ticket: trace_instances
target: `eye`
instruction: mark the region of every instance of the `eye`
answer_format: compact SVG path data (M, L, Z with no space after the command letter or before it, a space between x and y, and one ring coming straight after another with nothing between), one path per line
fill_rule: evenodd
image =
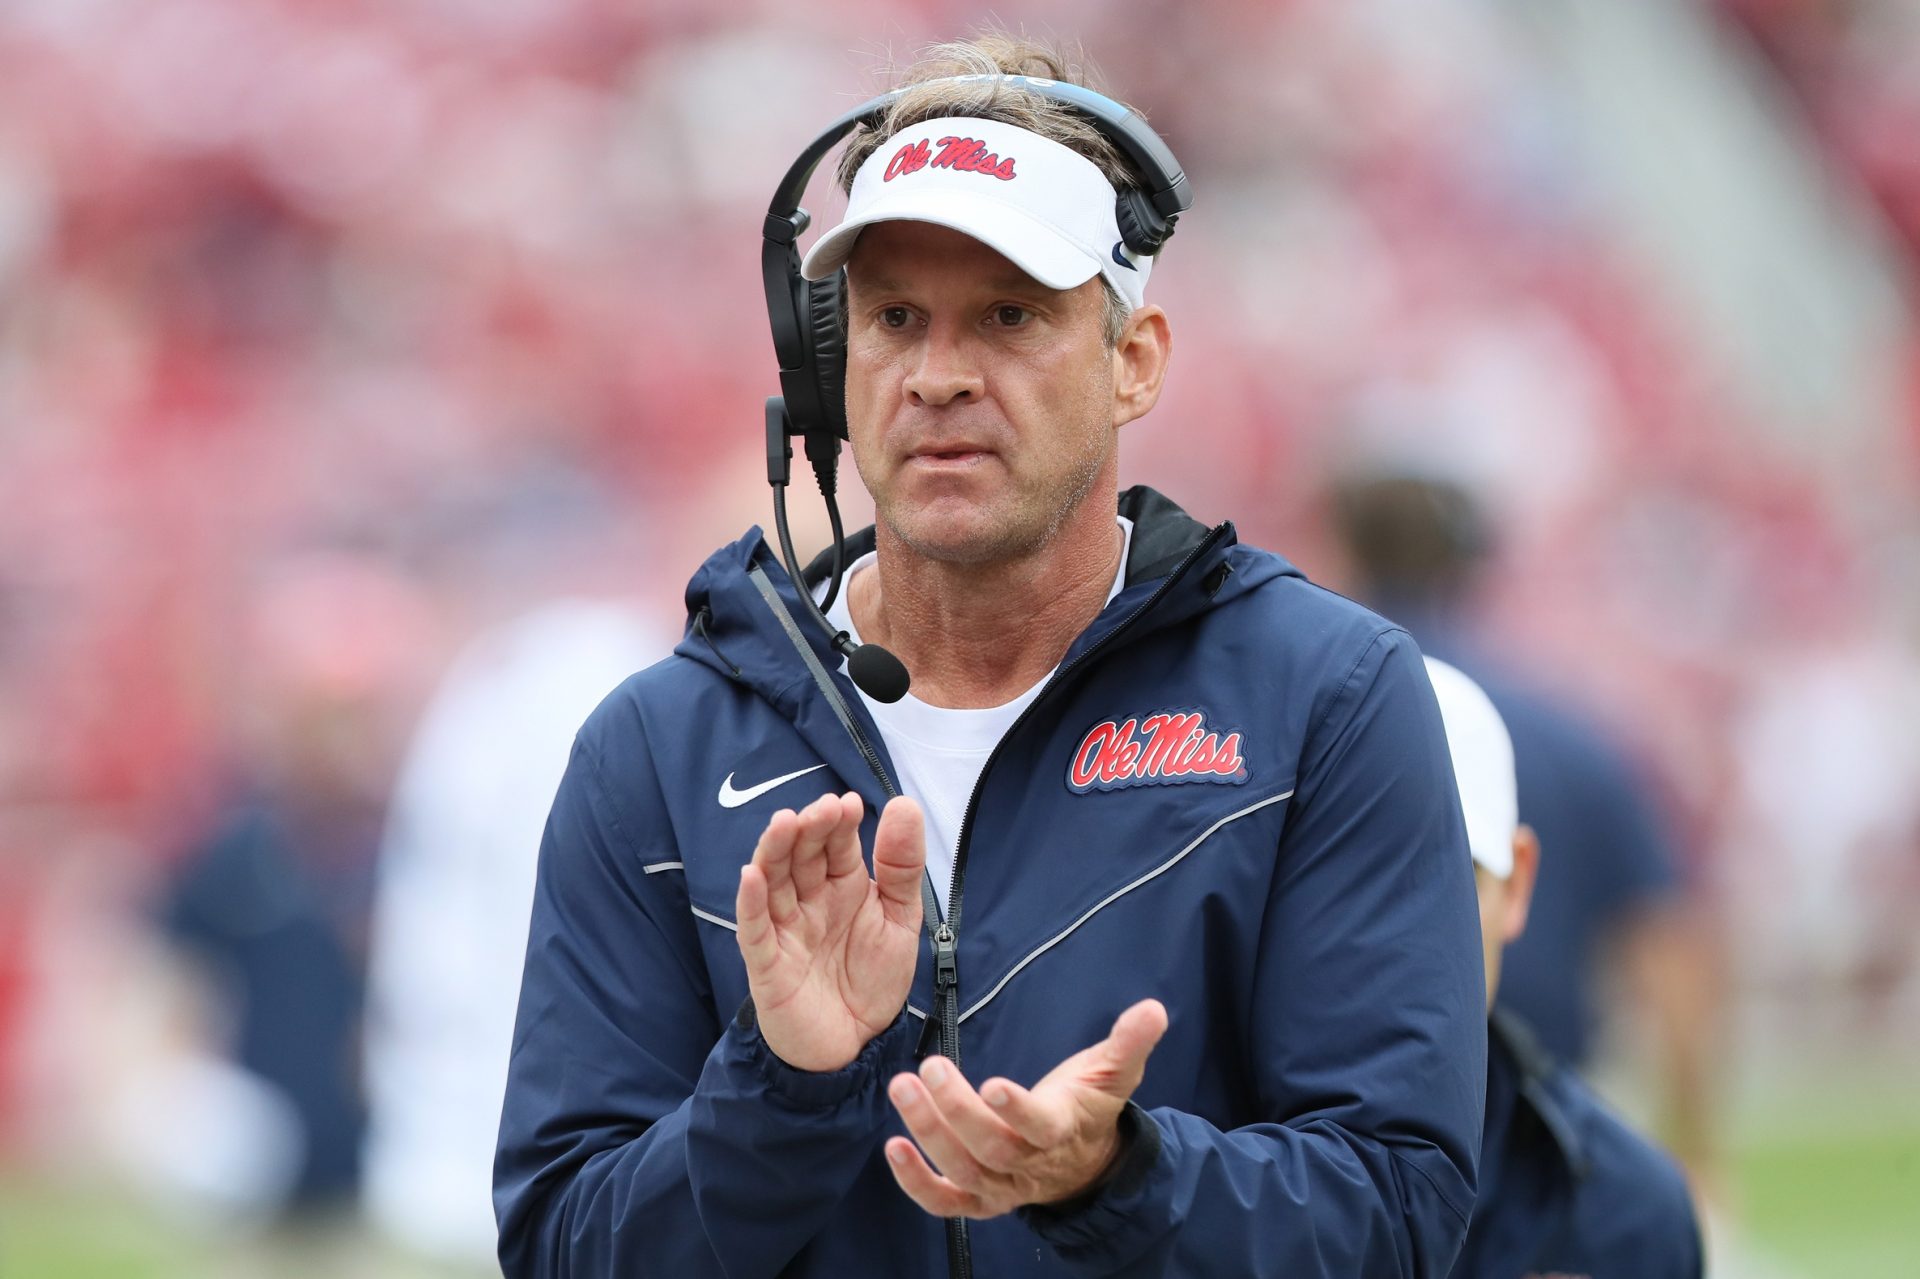
M908 309L903 306L891 306L880 310L879 315L880 322L884 327L896 329L905 327L912 317Z
M1003 327L1019 327L1031 319L1031 314L1026 308L1011 304L1002 304L994 310L995 323Z

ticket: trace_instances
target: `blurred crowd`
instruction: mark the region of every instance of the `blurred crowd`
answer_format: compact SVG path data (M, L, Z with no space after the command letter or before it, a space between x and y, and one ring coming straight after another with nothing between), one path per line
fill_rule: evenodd
M1833 162L1855 173L1882 206L1890 223L1911 249L1920 251L1920 157L1912 140L1920 133L1920 90L1911 71L1920 52L1920 10L1899 0L1720 0L1726 11L1754 37L1758 47L1804 106L1809 119L1830 148Z
M167 1200L234 1217L350 1201L365 1176L370 939L381 933L382 858L406 841L390 809L414 727L432 702L452 743L516 745L558 771L568 725L514 739L531 705L583 716L593 690L533 682L472 723L447 710L441 674L527 651L567 666L565 631L524 628L569 599L617 609L589 641L600 691L677 639L679 591L707 548L764 519L759 402L776 388L757 268L762 202L811 129L883 85L885 64L982 16L953 2L717 6L672 0L13 0L0 8L0 922L0 1155L36 1167L116 1165ZM1341 482L1378 471L1440 479L1471 496L1488 533L1473 625L1483 644L1618 743L1670 826L1679 883L1723 947L1730 1008L1823 1007L1841 1036L1920 1037L1920 731L1920 328L1888 356L1890 377L1914 388L1870 489L1846 489L1743 421L1720 369L1632 266L1549 67L1492 1L1324 0L1193 5L1051 1L1018 16L1036 33L1075 35L1181 156L1198 196L1152 285L1178 336L1166 399L1125 441L1126 472L1350 590L1357 579L1328 515ZM1837 184L1865 189L1896 233L1904 288L1920 250L1920 22L1899 3L1701 0L1807 113ZM498 792L483 770L460 795Z

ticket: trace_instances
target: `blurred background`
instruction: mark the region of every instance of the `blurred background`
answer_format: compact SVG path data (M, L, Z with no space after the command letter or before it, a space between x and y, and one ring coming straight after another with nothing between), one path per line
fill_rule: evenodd
M682 585L708 550L765 518L760 399L777 389L758 276L758 224L776 178L817 126L884 85L887 67L986 18L974 4L837 0L808 6L607 0L0 0L0 1274L25 1276L486 1275L491 1243L486 1181L538 831L572 731L602 693L678 640ZM1198 198L1153 280L1178 336L1162 407L1126 433L1124 471L1387 611L1477 673L1524 720L1522 811L1544 834L1543 909L1508 969L1514 997L1695 1175L1720 1276L1911 1276L1920 1258L1920 324L1920 5L1911 0L1049 0L993 12L1032 34L1077 41L1181 156Z

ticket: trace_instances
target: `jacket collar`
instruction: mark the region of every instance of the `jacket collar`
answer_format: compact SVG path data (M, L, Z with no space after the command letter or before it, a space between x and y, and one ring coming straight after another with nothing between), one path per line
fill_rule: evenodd
M1545 1049L1527 1024L1508 1010L1496 1007L1489 1020L1489 1032L1497 1047L1503 1047L1519 1072L1519 1099L1532 1110L1552 1140L1561 1159L1575 1180L1584 1179L1590 1170L1590 1161L1573 1119L1556 1098L1556 1081L1563 1068Z
M1133 522L1134 530L1124 582L1127 587L1163 577L1172 572L1211 532L1209 527L1194 519L1175 503L1155 490L1145 486L1135 486L1120 493L1118 513ZM1225 525L1228 543L1233 540L1231 525Z

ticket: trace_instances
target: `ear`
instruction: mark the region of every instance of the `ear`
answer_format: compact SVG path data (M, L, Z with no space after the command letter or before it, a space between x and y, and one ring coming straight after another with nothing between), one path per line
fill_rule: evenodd
M1513 839L1513 869L1507 881L1507 898L1502 930L1502 944L1509 944L1524 932L1537 879L1540 857L1540 842L1531 827L1523 823L1517 827Z
M1114 381L1113 427L1117 429L1149 412L1158 401L1171 351L1171 332L1164 310L1148 304L1131 313L1112 354Z

